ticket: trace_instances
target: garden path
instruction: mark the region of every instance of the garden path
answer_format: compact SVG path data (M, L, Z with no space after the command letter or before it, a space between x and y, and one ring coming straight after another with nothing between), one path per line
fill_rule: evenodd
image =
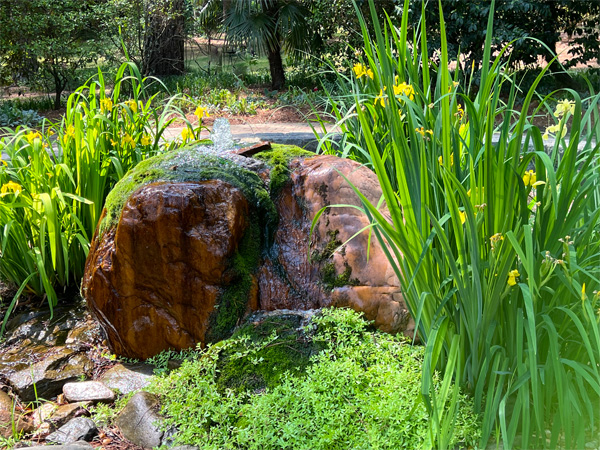
M317 149L318 144L313 131L313 126L318 132L321 137L325 134L318 123L313 123L312 126L307 122L287 122L285 123L275 123L231 124L231 133L234 140L238 140L243 144L252 144L261 141L265 141L276 142L281 144L294 145L313 151ZM172 126L168 128L163 136L167 140L179 139L184 128L183 126ZM328 133L340 130L332 124L326 127ZM209 138L209 133L206 129L202 131L200 139Z

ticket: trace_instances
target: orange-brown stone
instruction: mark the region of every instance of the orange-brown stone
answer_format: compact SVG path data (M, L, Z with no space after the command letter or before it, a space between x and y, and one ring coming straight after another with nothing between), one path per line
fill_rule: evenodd
M269 311L281 309L304 310L333 306L349 307L361 312L382 331L413 333L414 325L402 297L398 279L377 239L366 231L353 236L370 225L367 216L358 209L346 205L363 206L348 180L375 205L380 201L381 192L377 178L371 170L353 161L330 155L295 159L289 164L290 179L274 201L279 220L276 230L266 230L264 218L256 216L273 210L268 198L262 197L251 206L240 190L225 182L217 180L193 182L159 182L142 187L129 196L118 221L101 236L94 236L81 289L89 306L104 327L114 352L123 356L147 358L169 348L182 349L225 337L244 313L260 309ZM262 256L255 255L250 262L241 257L241 248L247 248L246 231ZM269 172L264 170L258 174L267 186L269 182ZM311 233L312 219L325 207L324 211ZM234 273L234 264L241 264L243 274ZM380 210L386 216L387 208L383 204ZM221 327L216 333L215 322Z
M295 160L291 164L291 181L283 190L276 203L280 218L280 223L275 235L275 249L261 269L259 276L260 298L260 308L266 310L319 308L329 306L346 306L362 312L382 330L392 332L407 331L411 332L412 324L399 287L399 281L377 239L373 235L370 241L368 232L364 232L353 238L339 251L332 253L339 245L347 241L359 231L369 225L366 215L358 209L350 207L336 207L332 205L348 205L363 206L348 180L373 203L377 204L382 194L376 175L369 169L353 161L332 156L318 156L313 158ZM337 278L349 271L348 286L330 286L324 280L324 270L332 265ZM322 208L331 205L316 223L310 243L309 238L312 220ZM312 261L307 257L312 254ZM381 211L386 214L384 206Z
M90 308L99 319L107 333L113 350L120 355L141 358L150 357L165 349L182 349L192 347L203 340L209 326L209 320L222 289L231 279L232 274L228 273L228 261L234 254L248 224L248 203L240 191L227 183L217 180L176 183L154 183L143 187L130 196L122 212L118 225L95 237L88 256L82 290Z

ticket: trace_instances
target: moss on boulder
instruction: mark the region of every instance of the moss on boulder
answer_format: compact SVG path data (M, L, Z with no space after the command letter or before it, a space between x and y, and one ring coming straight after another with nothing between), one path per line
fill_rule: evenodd
M241 190L250 203L258 209L266 225L277 224L277 211L263 182L257 174L232 160L215 154L202 151L202 147L188 147L150 158L140 163L120 180L108 196L105 204L106 214L99 227L99 233L102 234L117 223L121 212L129 197L140 188L153 182L179 182L202 181L216 179L226 182Z
M249 301L256 295L256 274L263 256L272 244L272 237L279 222L279 216L273 200L289 178L289 164L294 158L310 156L314 154L292 146L274 144L272 149L260 153L253 158L247 158L231 153L215 153L210 146L186 147L150 158L140 163L120 180L107 198L104 217L99 225L97 239L102 239L106 231L117 226L124 208L131 197L141 189L153 183L181 183L219 180L239 189L250 205L248 224L241 240L236 243L235 255L229 257L223 279L228 280L221 288L214 312L210 313L208 329L204 339L205 343L217 342L230 336L234 328L248 311ZM268 171L269 181L264 181L264 171Z
M271 150L264 151L255 155L254 158L264 162L270 167L270 175L269 190L272 199L275 199L280 193L285 185L290 179L290 174L289 165L292 160L298 158L302 158L314 156L314 153L289 145L280 145L274 144Z

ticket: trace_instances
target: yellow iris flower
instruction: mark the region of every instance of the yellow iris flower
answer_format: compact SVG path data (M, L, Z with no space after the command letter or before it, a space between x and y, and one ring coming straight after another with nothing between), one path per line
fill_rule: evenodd
M404 82L403 83L397 84L393 86L395 96L401 95L405 95L407 97L411 100L415 99L414 98L414 94L415 92L413 86Z
M187 142L189 139L194 138L194 136L193 131L188 128L184 128L181 133L181 135L183 142Z
M113 103L111 99L109 98L105 98L100 100L100 108L103 113L111 111L113 107Z
M124 135L122 139L122 146L125 146L126 144L130 144L133 146L135 146L135 141L130 134L129 135L128 133Z
M198 106L193 114L196 115L199 121L201 121L203 117L205 117L209 118L210 116L208 112L207 108L201 107L203 106Z
M561 117L567 113L569 113L573 114L575 111L575 102L570 100L564 99L560 101L559 101L557 105L556 109L554 113L555 117Z
M13 192L17 194L22 191L22 186L12 181L9 181L9 182L3 185L0 189L0 193L5 194L11 192Z
M415 131L422 135L424 138L425 134L433 135L433 131L430 129L426 129L423 127L419 127L421 128L416 128Z
M27 140L30 144L33 144L34 140L37 139L41 139L41 136L39 132L35 132L31 131L25 136Z
M124 103L130 108L133 113L137 113L138 109L138 105L136 101L132 99L129 100Z
M519 272L516 269L509 272L508 280L507 282L509 286L515 286L517 283L516 278L520 276Z
M383 108L384 106L385 108L385 102L384 98L383 91L381 88L379 94L375 99L374 105L375 104L376 106L379 102Z
M528 170L530 171L526 171L523 177L523 181L525 186L533 186L536 182L536 173L532 170Z

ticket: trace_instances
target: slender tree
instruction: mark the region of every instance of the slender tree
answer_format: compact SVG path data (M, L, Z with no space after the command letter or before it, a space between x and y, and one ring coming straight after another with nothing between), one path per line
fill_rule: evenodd
M282 51L286 51L289 55L299 57L310 48L311 37L312 31L308 28L307 20L311 13L302 1L296 0L210 0L203 2L201 9L200 20L208 19L202 12L209 13L215 9L210 7L212 2L222 1L224 30L230 43L237 46L247 45L264 54L268 57L272 86L274 90L281 89L285 83L285 74L282 55Z
M61 108L61 94L75 77L80 69L97 61L103 46L103 36L99 19L105 12L105 5L102 1L92 0L30 0L24 1L0 0L0 72L6 71L12 76L17 77L36 88L42 85L55 94L55 109Z

